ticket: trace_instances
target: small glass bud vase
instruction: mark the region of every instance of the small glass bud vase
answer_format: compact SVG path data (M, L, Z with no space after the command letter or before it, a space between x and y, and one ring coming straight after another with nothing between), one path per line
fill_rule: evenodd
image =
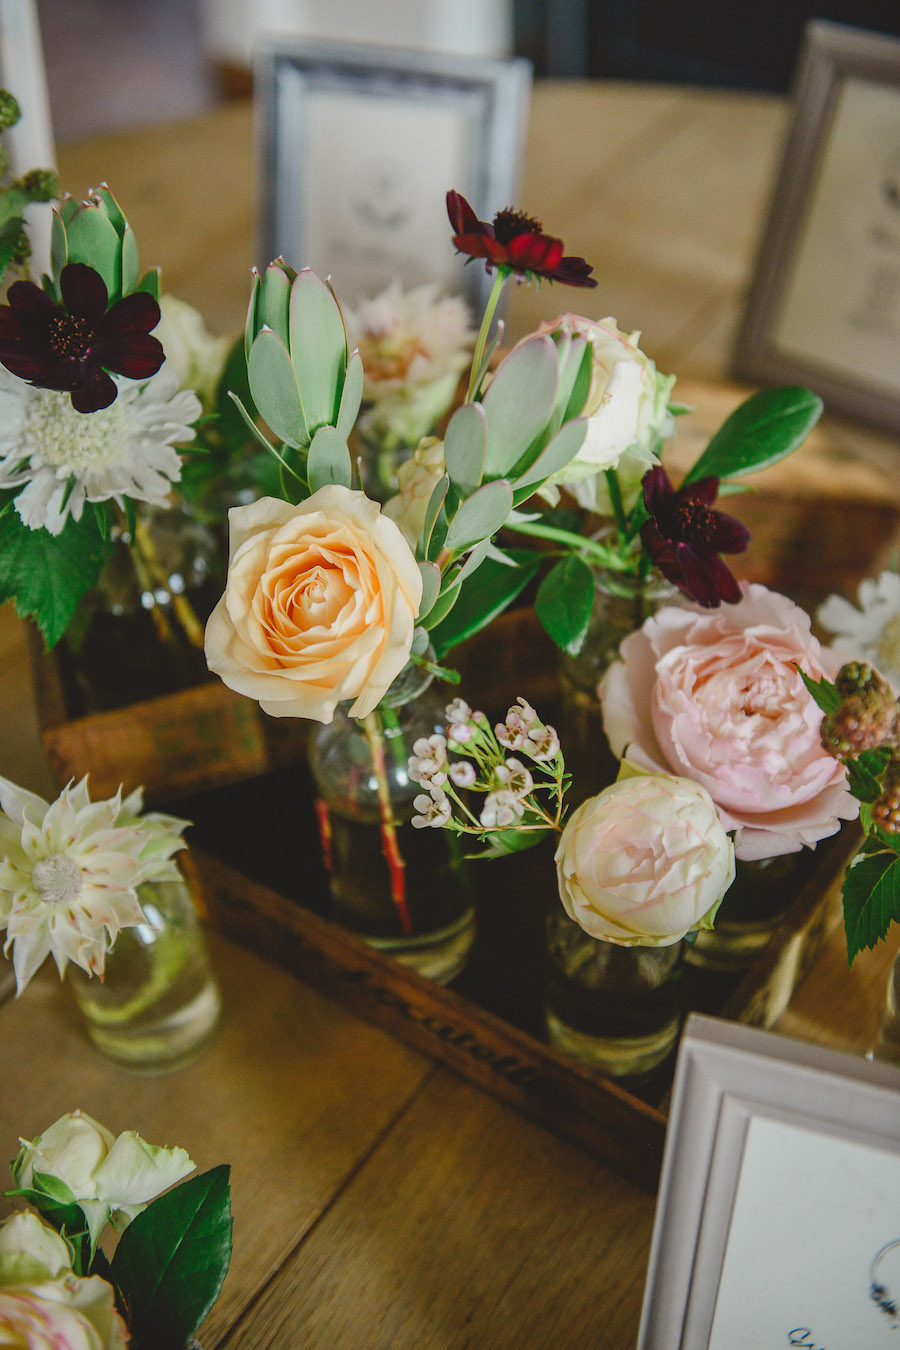
M682 1017L681 982L684 942L663 946L620 946L591 937L558 904L553 906L547 919L547 969L545 1003L547 1033L550 1044L607 1077L635 1079L646 1076L666 1058L678 1038Z
M597 691L601 679L618 657L621 642L641 627L645 620L663 606L680 602L680 591L656 572L643 579L630 573L597 567L592 569L594 577L594 602L587 634L578 656L563 655L560 670L561 706L560 730L568 767L574 777L569 799L576 806L617 779L619 764L609 747L603 728L602 713Z
M899 951L889 971L881 1017L875 1042L867 1057L878 1061L900 1064L900 953Z
M425 790L409 778L406 766L416 740L442 731L444 699L431 686L432 676L416 665L409 665L397 678L379 706L364 720L350 717L347 704L338 706L332 723L315 727L310 737L309 761L316 787L320 834L336 922L423 976L447 984L465 966L475 937L475 910L455 838L443 829L412 827L413 800Z
M685 960L692 967L704 970L739 974L748 968L767 946L779 922L812 868L815 854L809 849L799 852L755 860L736 860L735 880L723 899L711 930L700 930L686 951Z
M199 1056L216 1026L221 1008L220 993L210 968L205 942L197 920L191 893L183 879L143 883L136 891L147 922L121 930L106 958L105 978L91 977L76 966L70 973L75 999L86 1020L88 1034L98 1049L121 1067L141 1073L165 1073L187 1065Z

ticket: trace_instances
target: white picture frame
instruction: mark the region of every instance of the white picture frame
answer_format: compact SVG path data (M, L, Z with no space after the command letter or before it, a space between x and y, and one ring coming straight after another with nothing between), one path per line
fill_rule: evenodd
M482 265L466 269L454 250L444 201L448 188L462 192L482 219L517 201L530 101L531 66L522 59L503 61L273 37L262 41L255 64L261 201L260 266L278 256L332 278L338 296L351 305L398 280L406 286L435 282L445 291L465 294L476 307L486 298L491 283Z
M733 374L751 382L807 384L822 396L828 408L900 432L900 39L815 19L806 28L795 83L793 115L734 355Z
M740 1350L796 1346L809 1350L832 1350L840 1346L892 1350L900 1339L900 1069L717 1019L693 1015L687 1021L679 1052L637 1350Z

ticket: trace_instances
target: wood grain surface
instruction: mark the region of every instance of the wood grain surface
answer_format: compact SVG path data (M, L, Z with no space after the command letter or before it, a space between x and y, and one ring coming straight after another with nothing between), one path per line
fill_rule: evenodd
M0 1005L0 1156L13 1156L17 1135L34 1135L64 1111L80 1105L116 1130L136 1126L151 1142L184 1144L201 1167L232 1161L236 1220L234 1261L223 1296L201 1333L205 1349L382 1350L627 1349L635 1340L653 1213L653 1198L575 1146L567 1144L268 962L214 937L213 950L227 1009L217 1041L194 1067L165 1079L133 1079L105 1062L88 1045L53 971L44 971L23 997ZM727 380L731 347L787 119L786 102L766 96L613 84L547 84L535 87L522 204L594 265L600 284L595 292L518 288L509 305L509 334L515 338L567 307L643 330L643 344L662 370L678 372L677 394L699 410L679 425L674 454L687 460L744 392ZM98 139L60 154L62 181L76 194L105 178L128 209L146 264L161 264L165 288L200 307L214 333L240 330L255 245L251 110L237 104L189 124ZM764 490L896 506L900 501L896 441L827 417L807 450L758 480ZM790 1032L864 1050L874 1036L890 950L860 958L849 977L839 937L802 984L780 1024ZM0 613L0 772L38 791L55 790L37 731L22 628L8 605ZM817 548L817 510L811 508L806 548Z

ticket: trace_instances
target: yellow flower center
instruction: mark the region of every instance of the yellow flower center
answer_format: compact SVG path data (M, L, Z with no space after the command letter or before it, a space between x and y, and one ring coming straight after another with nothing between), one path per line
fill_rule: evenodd
M120 400L105 408L91 414L81 414L73 408L68 394L46 390L35 390L28 404L24 427L25 437L45 464L79 474L99 470L122 458L128 443L127 411Z
M33 866L32 877L33 883L40 896L41 900L50 905L67 904L76 898L82 887L82 872L73 859L63 855L53 855L39 861Z

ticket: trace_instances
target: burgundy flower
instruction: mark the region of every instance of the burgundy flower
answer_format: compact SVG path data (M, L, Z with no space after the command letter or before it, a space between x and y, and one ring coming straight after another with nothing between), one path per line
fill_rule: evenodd
M718 492L718 479L711 475L675 491L664 468L657 466L648 471L642 480L645 505L650 517L641 528L642 542L653 563L665 577L701 606L711 608L722 602L738 603L742 596L737 581L718 554L744 552L750 539L748 528L732 516L712 508Z
M118 391L107 370L135 379L150 378L161 366L165 356L161 343L149 334L161 318L159 306L150 294L139 292L128 295L108 308L108 291L100 274L83 263L65 265L60 275L61 304L57 304L36 284L19 280L9 287L7 305L0 306L0 362L13 374L41 388L70 392L74 409L87 414L111 405Z
M597 282L590 275L592 267L579 257L563 257L563 241L544 233L540 222L534 218L510 208L498 212L491 223L480 221L464 197L452 190L447 193L446 202L449 219L454 230L454 244L459 252L484 260L488 271L494 268L528 278L537 277L585 288L596 286Z

